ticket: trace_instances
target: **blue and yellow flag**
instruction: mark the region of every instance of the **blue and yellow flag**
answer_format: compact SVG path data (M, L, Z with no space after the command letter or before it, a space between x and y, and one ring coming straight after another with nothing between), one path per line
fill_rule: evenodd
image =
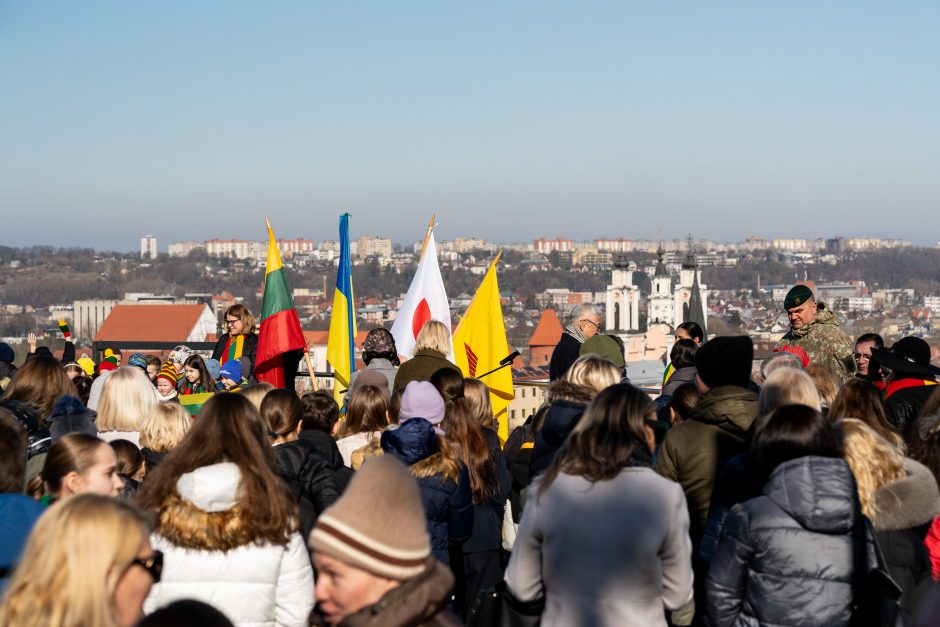
M342 398L349 386L351 374L355 371L355 353L354 342L357 332L353 290L351 275L350 246L347 212L340 217L340 256L331 318L327 352L327 358L334 371L334 383L333 394L338 404L342 407Z

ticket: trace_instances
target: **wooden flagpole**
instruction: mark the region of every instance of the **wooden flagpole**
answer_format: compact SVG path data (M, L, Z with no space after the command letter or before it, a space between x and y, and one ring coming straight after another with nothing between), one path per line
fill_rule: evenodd
M435 224L436 215L432 214L423 243L421 251L419 258L419 264L425 253L429 240Z

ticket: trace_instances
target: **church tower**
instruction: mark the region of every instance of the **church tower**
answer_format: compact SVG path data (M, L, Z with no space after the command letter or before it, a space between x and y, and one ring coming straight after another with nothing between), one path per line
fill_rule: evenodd
M658 260L651 281L651 293L649 299L649 306L647 326L657 323L663 323L673 326L675 322L675 309L673 303L672 278L667 270L663 261L664 251L661 246L657 249Z
M623 254L618 254L614 259L611 283L607 288L606 297L606 328L608 332L616 331L638 331L639 317L639 289L633 282L633 270Z

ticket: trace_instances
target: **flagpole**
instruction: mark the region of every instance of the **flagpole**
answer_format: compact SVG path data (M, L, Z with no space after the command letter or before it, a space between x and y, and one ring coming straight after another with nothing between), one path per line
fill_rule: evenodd
M436 214L432 214L422 246L420 255L419 256L419 262L423 257L425 253L427 246L435 224Z
M318 388L315 375L314 368L310 355L309 350L305 347L304 352L308 369L308 373L312 384L312 391L317 392Z

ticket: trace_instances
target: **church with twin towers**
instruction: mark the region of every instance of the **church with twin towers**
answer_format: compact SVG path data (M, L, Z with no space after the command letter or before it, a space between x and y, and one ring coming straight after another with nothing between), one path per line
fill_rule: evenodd
M657 252L658 258L651 278L651 288L648 300L646 332L655 325L667 325L673 329L683 322L696 322L706 331L708 289L701 281L701 273L690 241L688 253L682 263L677 277L669 272L663 260L664 252L661 246ZM635 264L627 260L623 254L618 254L614 260L611 283L606 289L606 329L628 333L641 331L639 316L640 288L634 283L634 273L637 269Z

